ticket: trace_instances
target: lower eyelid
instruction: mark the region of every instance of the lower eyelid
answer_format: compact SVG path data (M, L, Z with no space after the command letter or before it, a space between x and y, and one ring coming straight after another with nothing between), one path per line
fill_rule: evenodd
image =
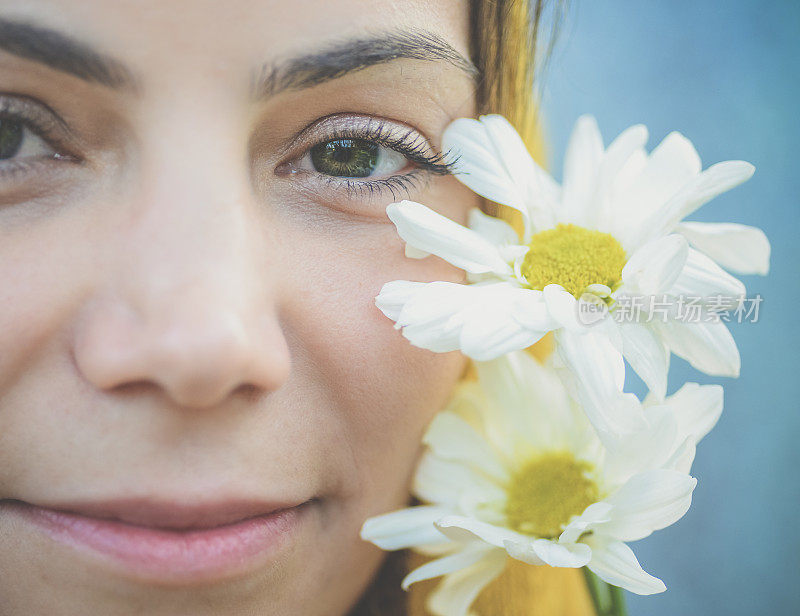
M347 204L360 203L352 211L371 212L374 207L383 212L383 207L390 202L406 198L414 198L414 194L425 186L433 176L427 169L412 166L406 171L385 177L348 178L321 174L315 171L297 170L280 175L291 182L286 187L309 201L337 209L351 210Z
M341 178L333 176L322 176L322 182L333 191L343 193L350 199L379 199L383 202L390 198L394 201L404 198L411 198L413 191L421 190L431 180L431 174L424 169L414 168L408 172L377 179L366 178L362 179L350 178Z

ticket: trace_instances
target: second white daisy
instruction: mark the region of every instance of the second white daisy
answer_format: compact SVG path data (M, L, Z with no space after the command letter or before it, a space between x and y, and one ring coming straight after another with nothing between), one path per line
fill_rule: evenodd
M632 439L619 441L613 450L603 445L552 369L543 366L525 352L516 352L494 361L477 364L479 381L461 384L450 407L435 417L424 439L428 449L417 470L412 492L427 504L371 518L363 526L362 537L385 549L414 548L440 557L409 573L402 586L444 574L445 578L430 600L431 611L442 616L463 616L480 590L502 571L508 556L531 564L561 567L587 567L606 582L642 595L664 591L664 583L644 571L626 542L638 540L677 521L688 510L696 481L689 474L697 442L714 426L722 411L722 387L689 384L662 403L639 406L646 427Z

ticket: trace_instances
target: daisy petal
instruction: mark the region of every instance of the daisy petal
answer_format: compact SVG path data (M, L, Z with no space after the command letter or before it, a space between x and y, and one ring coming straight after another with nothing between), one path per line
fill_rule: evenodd
M690 180L673 196L661 207L645 220L641 227L643 241L664 235L673 231L684 218L718 195L727 191L747 180L753 175L755 169L753 165L745 161L734 160L717 163L700 173Z
M407 258L422 259L432 255L431 253L420 249L406 242L405 246L404 253Z
M663 468L675 470L681 473L690 474L692 465L694 461L696 453L696 442L693 436L688 436L678 446L672 454L663 465Z
M500 122L490 126L481 121L468 118L460 118L451 123L444 132L442 140L443 149L458 157L457 164L461 181L476 193L492 201L515 208L524 214L526 213L523 176L526 168L520 164L528 154L527 150L513 127L504 127Z
M461 326L458 316L464 305L470 301L474 287L460 284L441 281L426 283L398 280L385 283L375 301L376 305L386 316L395 321L395 328L403 328L403 335L417 346L437 352L445 352L458 350Z
M597 431L598 435L607 444L614 442L617 436L634 432L645 426L638 401L632 394L622 394L625 368L622 355L604 333L594 331L580 334L573 334L560 329L556 333L557 350L561 358L571 369L575 377L574 382L587 417Z
M677 131L672 131L653 150L649 156L648 169L638 178L660 197L660 204L665 201L682 187L685 182L700 173L702 168L700 158L691 141Z
M515 209L522 214L525 226L524 243L529 241L530 221L538 228L547 228L553 225L551 212L555 209L559 199L560 189L550 175L535 163L517 132L506 119L498 115L484 115L478 120L466 118L457 119L448 126L442 137L443 148L458 156L456 178L478 194L488 199ZM529 204L539 205L535 211L529 211Z
M476 362L476 368L482 388L494 405L486 410L490 413L494 407L502 409L508 418L508 430L514 438L524 442L529 447L533 445L541 448L565 446L575 434L573 411L569 397L556 372L544 366L528 353L519 352L508 354L490 362ZM498 413L493 413L484 421L488 426L503 422ZM540 401L533 405L534 400Z
M755 227L732 223L684 222L678 225L677 230L686 237L692 245L715 261L725 269L741 274L756 274L765 275L769 272L770 243L763 231Z
M417 256L426 253L435 255L468 272L475 274L494 272L500 275L512 275L511 267L500 257L497 248L479 234L449 219L421 204L411 201L402 201L387 205L386 211L389 218L395 225L399 235L413 250L406 256Z
M623 268L622 273L622 278L627 288L644 295L653 296L663 293L673 285L685 266L689 251L688 243L683 236L676 234L671 234L644 244L633 254Z
M671 352L686 360L696 369L713 376L738 377L740 370L740 356L734 340L724 322L682 322L670 320L665 323L654 321L653 325L657 327Z
M730 298L731 305L735 305L737 299L745 295L745 288L742 282L726 272L711 259L697 250L689 248L685 265L674 283L667 292L671 295L678 296L708 298L715 297Z
M405 281L393 281L386 284L376 299L376 305L388 316L396 321L395 328L403 328L403 335L416 346L438 352L461 350L465 355L477 360L492 359L513 350L523 349L533 344L557 324L548 316L540 291L520 288L508 283L477 284L469 285L439 281L420 283Z
M624 193L619 194L619 209L616 214L622 219L630 218L627 228L630 237L625 238L636 241L642 221L655 213L688 182L698 175L701 170L700 158L691 142L678 132L672 132L652 151L637 175L631 182Z
M454 571L466 568L482 560L492 551L497 550L482 543L477 542L457 552L429 562L415 569L406 576L401 583L402 590L408 590L409 586L417 582L448 574Z
M636 150L645 146L648 139L648 130L646 126L642 124L637 124L629 127L623 131L611 142L606 150L606 156L603 161L604 171L610 176L615 176L619 170Z
M612 508L610 504L603 502L597 502L588 506L581 515L572 519L559 537L558 542L563 544L567 544L576 542L582 534L592 529L598 524L609 520L609 514Z
M513 172L517 185L523 188L528 215L535 228L548 228L554 225L553 208L557 207L561 194L561 188L548 172L538 165L529 153L525 144L511 124L502 115L494 114L480 115L480 120L488 132L495 136L495 143L500 147L504 165Z
M602 138L595 118L589 115L584 115L577 120L567 146L565 157L562 187L563 191L561 208L559 212L559 222L583 224L593 208L599 168L604 152Z
M445 538L434 524L435 521L447 516L451 510L445 507L433 506L419 506L404 509L369 518L364 522L360 534L361 538L372 543L385 550L395 550L433 543L441 543Z
M678 423L679 437L693 436L695 444L708 434L720 418L723 408L723 388L719 385L700 385L696 383L687 383L664 402L671 408Z
M543 566L547 564L537 553L533 548L534 540L524 543L506 542L506 551L509 556L524 563L536 566Z
M404 306L415 293L424 287L429 283L401 280L395 280L384 284L378 296L376 296L376 305L387 317L396 322Z
M416 470L413 483L413 494L424 501L441 505L449 505L454 512L466 495L479 502L490 502L503 500L505 494L501 487L483 475L462 464L441 459L430 452L426 452L422 456Z
M573 331L583 329L578 318L578 306L576 298L565 290L561 285L555 284L547 284L543 290L543 295L549 313L561 326Z
M554 567L562 567L577 568L585 566L590 560L592 553L590 548L582 543L563 544L545 539L537 539L524 544L513 542L506 542L506 549L511 557L529 564L538 565L544 564Z
M463 324L460 337L460 348L465 355L477 361L485 361L499 357L511 351L524 349L536 342L549 331L556 327L557 323L549 316L541 291L519 288L509 284L477 286L481 296L464 309L461 319Z
M669 362L669 351L661 340L652 329L643 324L633 323L621 323L619 329L623 342L623 355L633 369L645 383L652 394L659 399L663 399L666 393Z
M590 226L594 221L598 230L612 232L616 223L621 219L628 219L624 216L616 216L613 208L614 200L613 188L620 172L635 153L642 151L648 139L648 131L644 125L639 124L630 127L625 130L609 144L603 157L599 173L598 182L596 211L589 210L591 217L587 217L585 224Z
M604 474L612 484L618 485L627 481L635 474L647 470L661 468L674 452L678 433L677 421L669 408L664 405L656 405L647 407L646 413L642 413L646 427L635 432L620 436L607 450L604 466Z
M433 543L416 546L412 548L414 552L425 556L434 557L441 557L458 551L462 548L461 544L451 541L445 538L443 543Z
M519 243L519 239L515 230L505 221L499 218L487 215L478 208L474 208L469 211L468 227L484 238L494 246L515 245Z
M444 579L430 595L427 601L427 608L436 616L467 616L471 605L482 590L504 570L506 564L507 556L503 550L494 550L479 562L467 568L448 574Z
M692 492L697 482L695 478L677 471L666 469L653 469L633 476L616 492L604 500L613 506L610 516L610 521L597 525L597 532L621 541L634 541L647 537L653 532L669 526L681 518L690 507Z
M465 355L477 361L487 361L501 356L512 351L524 349L534 344L547 333L548 329L531 329L522 324L517 320L500 313L493 316L484 312L477 314L471 310L470 314L472 318L465 322L460 341L460 348Z
M436 520L436 527L445 535L454 541L470 541L476 538L496 547L505 548L505 542L520 543L524 544L530 542L530 538L507 528L486 523L470 517L451 515Z
M661 580L645 572L641 567L632 550L622 542L611 541L597 536L590 536L585 541L592 549L592 561L586 566L601 579L608 583L625 589L636 594L645 595L663 592L667 589Z
M462 418L451 412L444 411L437 414L426 431L423 441L435 455L442 459L457 462L485 473L498 482L504 482L508 480L508 473L492 450L487 441L471 426Z

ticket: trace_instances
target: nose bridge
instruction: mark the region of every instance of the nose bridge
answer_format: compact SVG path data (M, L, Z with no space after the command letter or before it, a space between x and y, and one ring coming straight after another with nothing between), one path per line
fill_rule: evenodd
M164 389L178 404L190 406L214 405L243 384L263 389L277 389L288 374L288 350L280 328L276 272L271 272L277 259L265 237L269 225L259 224L245 164L236 146L236 130L182 113L152 122L142 141L138 177L128 207L127 227L114 251L114 264L104 300L96 304L84 327L75 352L84 374L99 387L107 388L137 381L148 381Z
M172 105L164 114L154 114L146 132L142 148L139 192L131 205L131 227L128 239L126 266L132 269L129 281L136 289L131 289L132 299L141 315L154 322L210 312L255 309L252 300L266 291L257 281L254 271L265 258L266 243L251 237L256 228L265 227L253 224L252 194L240 152L236 127L219 120L234 115L201 107L196 110L188 101Z
M139 312L155 317L171 318L163 302L169 296L174 303L184 297L184 303L191 306L194 295L207 295L205 305L216 303L231 305L243 300L242 294L257 294L259 289L244 284L244 278L251 277L259 262L265 259L266 244L257 242L252 236L255 225L248 225L247 218L256 214L247 204L249 197L234 176L222 182L224 172L207 161L202 168L180 169L180 165L164 165L157 172L143 176L146 186L135 200L122 266L130 270L126 278L131 290L131 299ZM205 176L215 176L210 182Z

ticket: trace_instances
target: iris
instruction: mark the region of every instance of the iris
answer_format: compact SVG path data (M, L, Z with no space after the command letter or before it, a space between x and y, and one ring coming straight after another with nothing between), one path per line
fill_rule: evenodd
M341 177L367 177L373 174L378 162L380 146L376 143L361 139L343 138L320 143L311 149L311 157L315 170L326 175Z
M13 120L4 119L0 119L0 159L10 159L18 153L21 147L23 139L23 126L21 122Z

